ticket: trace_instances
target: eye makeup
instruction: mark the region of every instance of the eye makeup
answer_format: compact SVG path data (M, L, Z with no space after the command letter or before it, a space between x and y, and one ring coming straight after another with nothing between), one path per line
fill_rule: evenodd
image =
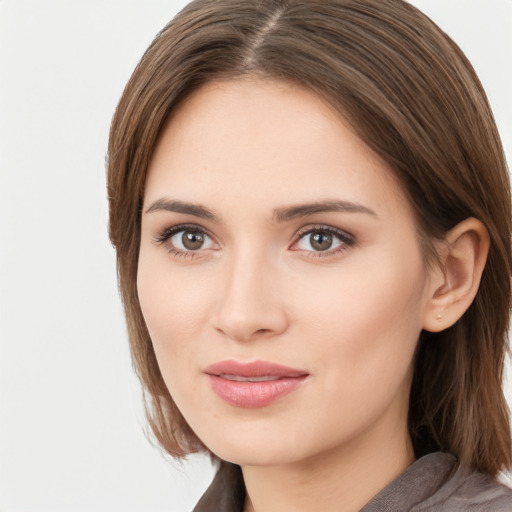
M154 241L159 245L165 246L168 252L176 257L187 258L191 258L195 257L202 251L215 248L218 244L213 239L202 227L192 224L178 224L180 225L171 226L158 233ZM182 233L181 237L177 236Z
M317 224L312 226L306 226L300 229L296 234L289 250L303 253L310 257L333 257L348 250L356 245L355 237L347 232L328 225ZM185 258L193 258L199 256L203 251L219 249L219 245L207 230L196 224L180 224L168 227L158 233L154 239L157 244L165 246L168 252L176 257Z
M326 225L316 225L302 228L296 235L296 241L290 246L290 250L307 252L309 257L326 257L338 255L346 251L357 244L354 236L342 230Z

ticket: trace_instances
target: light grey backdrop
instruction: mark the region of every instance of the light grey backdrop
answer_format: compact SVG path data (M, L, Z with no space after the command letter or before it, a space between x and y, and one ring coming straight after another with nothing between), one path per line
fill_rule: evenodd
M131 371L123 317L116 288L114 254L108 242L104 160L110 119L127 78L157 31L187 2L180 0L0 0L0 512L145 512L190 510L212 477L208 462L195 459L182 466L167 463L143 436L143 416L139 389ZM510 158L512 150L512 0L418 0L411 2L422 8L460 44L472 61L487 90ZM512 402L512 384L507 383L507 395Z

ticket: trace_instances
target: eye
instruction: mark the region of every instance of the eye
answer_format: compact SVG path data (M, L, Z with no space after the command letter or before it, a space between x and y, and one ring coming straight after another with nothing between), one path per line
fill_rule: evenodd
M213 242L211 238L203 232L195 230L187 229L178 232L168 239L176 249L186 251L194 251L211 248Z
M175 226L164 230L156 239L157 243L166 245L170 253L177 255L186 255L203 250L215 248L216 244L211 237L197 226Z
M354 238L350 235L334 228L326 227L318 227L316 228L310 228L300 233L298 241L293 244L292 249L296 250L319 253L325 253L325 255L330 255L338 252L342 250L347 249L355 244ZM322 254L316 254L319 256Z

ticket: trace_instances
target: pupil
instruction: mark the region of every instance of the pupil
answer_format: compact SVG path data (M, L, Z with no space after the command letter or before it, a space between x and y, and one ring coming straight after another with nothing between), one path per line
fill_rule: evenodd
M311 244L313 248L319 251L324 251L330 248L332 244L332 234L319 232L312 236Z
M200 249L204 242L204 238L201 233L195 232L185 231L182 237L182 242L185 248L189 250L195 250Z

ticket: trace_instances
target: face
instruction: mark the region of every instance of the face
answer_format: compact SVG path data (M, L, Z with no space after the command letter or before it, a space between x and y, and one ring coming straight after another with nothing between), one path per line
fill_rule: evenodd
M386 164L361 141L335 111L312 92L291 84L246 79L208 84L191 96L175 113L162 134L150 166L144 199L138 281L139 299L164 380L176 404L198 437L220 458L243 465L285 464L359 446L385 443L399 432L405 439L408 397L414 353L430 293L428 275L420 249L413 214L406 198Z

